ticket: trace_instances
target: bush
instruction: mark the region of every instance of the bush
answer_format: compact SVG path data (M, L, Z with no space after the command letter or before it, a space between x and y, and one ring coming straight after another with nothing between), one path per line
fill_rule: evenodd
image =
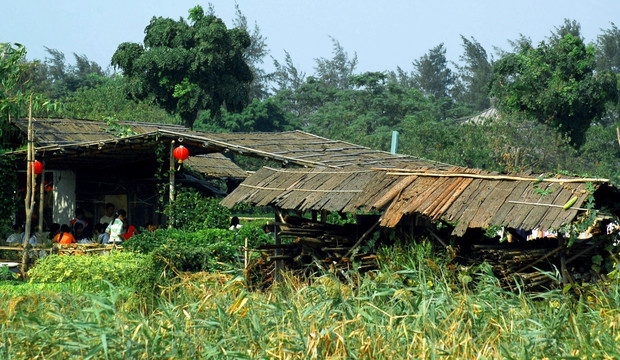
M180 188L177 193L174 202L166 207L165 212L173 226L178 229L188 231L194 231L211 228L227 229L229 225L231 213L228 209L219 204L220 199L207 197L193 189L188 189Z
M239 247L243 245L247 237L249 246L255 247L268 242L270 237L262 231L262 223L252 223L235 230L213 229L208 229L192 232L188 232L177 229L160 229L153 232L144 232L134 236L122 244L124 248L147 255L140 276L135 285L145 295L157 294L157 289L172 284L178 273L183 272L193 272L226 270L236 266L238 261Z
M114 251L106 256L75 256L53 255L48 256L37 261L36 265L28 271L28 276L35 282L63 282L68 281L77 282L97 288L108 282L115 286L128 286L132 285L142 267L145 256L141 254L129 252L118 252Z
M269 242L270 238L263 230L261 224L257 223L250 223L236 230L220 229L206 229L190 232L177 229L159 229L153 232L144 232L135 235L123 243L123 247L127 249L145 254L149 254L159 247L172 241L194 247L202 247L212 249L218 249L218 256L223 261L227 261L234 260L228 255L231 251L236 252L239 246L243 246L246 238L250 247L255 247Z

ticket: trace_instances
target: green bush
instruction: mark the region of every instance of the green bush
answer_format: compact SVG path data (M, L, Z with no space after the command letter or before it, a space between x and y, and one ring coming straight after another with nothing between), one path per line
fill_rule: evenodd
M157 294L158 290L173 283L180 272L190 272L227 270L238 265L239 247L244 245L246 237L250 247L256 247L269 241L269 236L263 232L262 223L252 223L235 230L221 229L208 229L192 232L188 232L177 229L160 229L153 232L144 232L132 237L123 244L125 249L145 254L146 258L135 285L144 295Z
M129 252L119 252L113 251L109 255L103 256L75 256L53 255L48 256L37 261L36 265L28 271L28 275L33 282L79 282L85 285L97 288L108 282L115 286L131 286L141 270L145 256L141 254Z
M246 238L250 247L255 247L269 242L270 238L262 229L262 224L256 223L250 223L236 230L220 229L204 229L191 232L178 229L159 229L153 232L144 232L135 235L131 238L123 243L123 247L127 249L145 254L149 254L159 247L172 241L190 246L214 249L220 249L219 257L224 261L233 260L227 255L231 250L236 252L239 246L243 246Z
M195 231L210 228L226 229L229 227L231 212L227 209L219 204L220 199L207 197L193 189L178 188L174 203L168 205L164 211L168 217L171 224L178 229L188 231Z

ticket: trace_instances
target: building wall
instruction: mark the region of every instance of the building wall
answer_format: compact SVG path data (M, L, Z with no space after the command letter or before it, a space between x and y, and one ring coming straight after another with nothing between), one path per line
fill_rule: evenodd
M76 203L76 175L74 171L68 170L53 170L54 198L54 204L52 216L53 223L66 224L75 217Z

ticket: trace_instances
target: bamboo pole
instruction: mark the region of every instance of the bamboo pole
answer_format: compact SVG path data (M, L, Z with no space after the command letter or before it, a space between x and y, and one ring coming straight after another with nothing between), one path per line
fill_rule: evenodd
M462 177L479 179L494 180L528 181L535 182L566 183L602 182L609 182L609 179L601 178L577 178L573 179L559 178L538 178L502 175L486 175L462 173L440 173L420 172L419 170L405 169L377 168L373 168L373 170L383 171L387 171L387 175L404 176L409 176L413 175L431 177Z
M349 190L343 189L345 190L329 189L312 189L290 188L282 188L264 187L252 185L244 184L243 183L238 186L261 190L284 191L297 191L306 192L329 193L361 193L363 190Z
M170 166L169 169L169 205L172 205L175 199L175 191L174 187L175 181L175 166L173 153L174 149L175 140L172 140L170 144L169 158L169 162ZM168 219L169 224L168 225L169 229L173 227L173 219Z
M564 208L564 206L562 205L551 204L543 203L538 203L519 201L513 201L509 200L511 201L507 201L507 203L520 204L524 205L541 206ZM571 207L565 210L582 210L584 211L589 209L577 207Z
M24 242L23 247L21 271L24 277L27 271L28 255L28 251L32 220L32 210L34 203L34 191L35 181L33 168L34 154L33 125L32 127L32 100L33 96L31 93L29 104L28 133L28 137L26 169L27 185L26 183L25 211L26 217Z
M39 205L38 238L38 242L41 243L42 241L43 226L44 206L44 202L45 180L45 161L41 160L43 167L43 171L41 175L40 186L39 184L40 189L39 196Z

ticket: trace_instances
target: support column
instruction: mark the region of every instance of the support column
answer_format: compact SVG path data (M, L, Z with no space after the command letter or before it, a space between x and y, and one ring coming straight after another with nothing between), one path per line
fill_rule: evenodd
M172 140L170 144L169 159L170 166L169 169L169 204L173 203L175 199L175 165L173 153L174 150L175 140ZM168 219L168 227L172 229L172 219Z

